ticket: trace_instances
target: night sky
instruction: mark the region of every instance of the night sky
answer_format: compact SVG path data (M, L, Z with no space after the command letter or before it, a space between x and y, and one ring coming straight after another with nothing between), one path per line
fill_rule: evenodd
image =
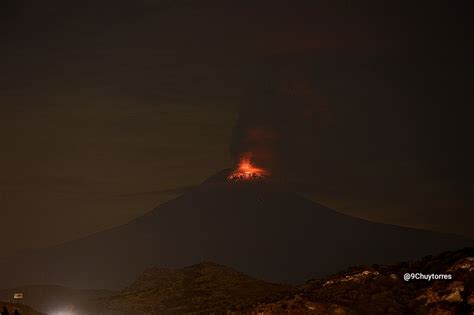
M3 0L0 4L0 225L0 247L5 254L24 249L49 246L123 224L193 187L223 168L231 167L240 154L252 150L257 164L270 170L278 180L310 198L345 213L376 221L474 236L472 129L472 52L467 48L472 36L467 0L448 7L433 3L422 6L353 1L203 1L115 1Z

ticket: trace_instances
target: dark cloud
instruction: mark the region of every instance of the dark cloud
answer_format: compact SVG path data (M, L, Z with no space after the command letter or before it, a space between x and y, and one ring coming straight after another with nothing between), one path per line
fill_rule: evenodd
M462 26L465 21L461 11L456 16L450 9L443 13L440 7L433 6L424 12L424 18L420 19L418 7L404 12L399 8L370 8L368 12L389 14L382 19L369 14L368 19L375 32L370 34L368 43L363 50L358 49L357 40L345 42L344 49L326 50L308 46L291 54L284 50L259 60L253 88L249 90L248 99L242 107L234 132L231 152L236 159L243 153L255 150L255 163L268 168L290 186L305 192L314 198L349 212L372 218L390 217L395 221L408 225L433 226L431 218L442 216L472 218L472 171L470 150L465 145L472 130L469 126L470 101L465 57L467 45ZM270 146L267 141L253 141L248 135L259 129L270 130L274 136ZM445 225L447 230L470 234L468 224L450 222ZM259 151L265 152L265 157L260 156Z

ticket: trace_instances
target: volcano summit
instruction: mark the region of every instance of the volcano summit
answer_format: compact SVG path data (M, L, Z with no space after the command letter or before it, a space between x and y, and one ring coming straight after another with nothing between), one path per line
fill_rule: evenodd
M227 178L228 180L232 181L232 180L236 181L243 180L263 180L269 175L268 171L258 167L254 166L251 161L251 155L243 155L235 170L230 173Z
M368 264L385 264L417 258L426 255L473 245L473 241L461 237L416 229L372 222L349 216L320 205L280 186L263 181L228 180L232 171L224 170L211 177L203 183L179 197L163 204L144 215L124 225L51 248L0 261L0 277L3 286L10 287L34 283L51 283L74 287L91 288L120 288L130 283L141 272L151 266L168 267L181 267L205 261L210 261L229 266L257 278L269 281L294 283L340 271L349 266Z

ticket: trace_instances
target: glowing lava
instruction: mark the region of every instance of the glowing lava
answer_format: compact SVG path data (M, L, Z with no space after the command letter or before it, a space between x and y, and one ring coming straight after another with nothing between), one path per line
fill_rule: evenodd
M262 179L269 174L263 169L253 166L251 162L251 154L246 154L242 156L242 157L236 169L228 176L228 180L251 180Z

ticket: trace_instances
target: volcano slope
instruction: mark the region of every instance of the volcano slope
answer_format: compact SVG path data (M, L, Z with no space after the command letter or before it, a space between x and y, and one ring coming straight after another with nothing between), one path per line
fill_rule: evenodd
M20 256L1 259L0 264L0 278L4 288L34 283L55 284L79 288L121 288L129 284L144 270L151 266L168 267L182 267L205 261L211 261L234 268L255 278L278 283L282 282L295 283L336 272L350 266L366 264L387 264L474 245L473 241L462 237L391 225L372 222L345 215L304 198L279 186L260 181L248 182L226 180L229 171L222 171L182 196L161 205L144 215L124 225L54 247Z

